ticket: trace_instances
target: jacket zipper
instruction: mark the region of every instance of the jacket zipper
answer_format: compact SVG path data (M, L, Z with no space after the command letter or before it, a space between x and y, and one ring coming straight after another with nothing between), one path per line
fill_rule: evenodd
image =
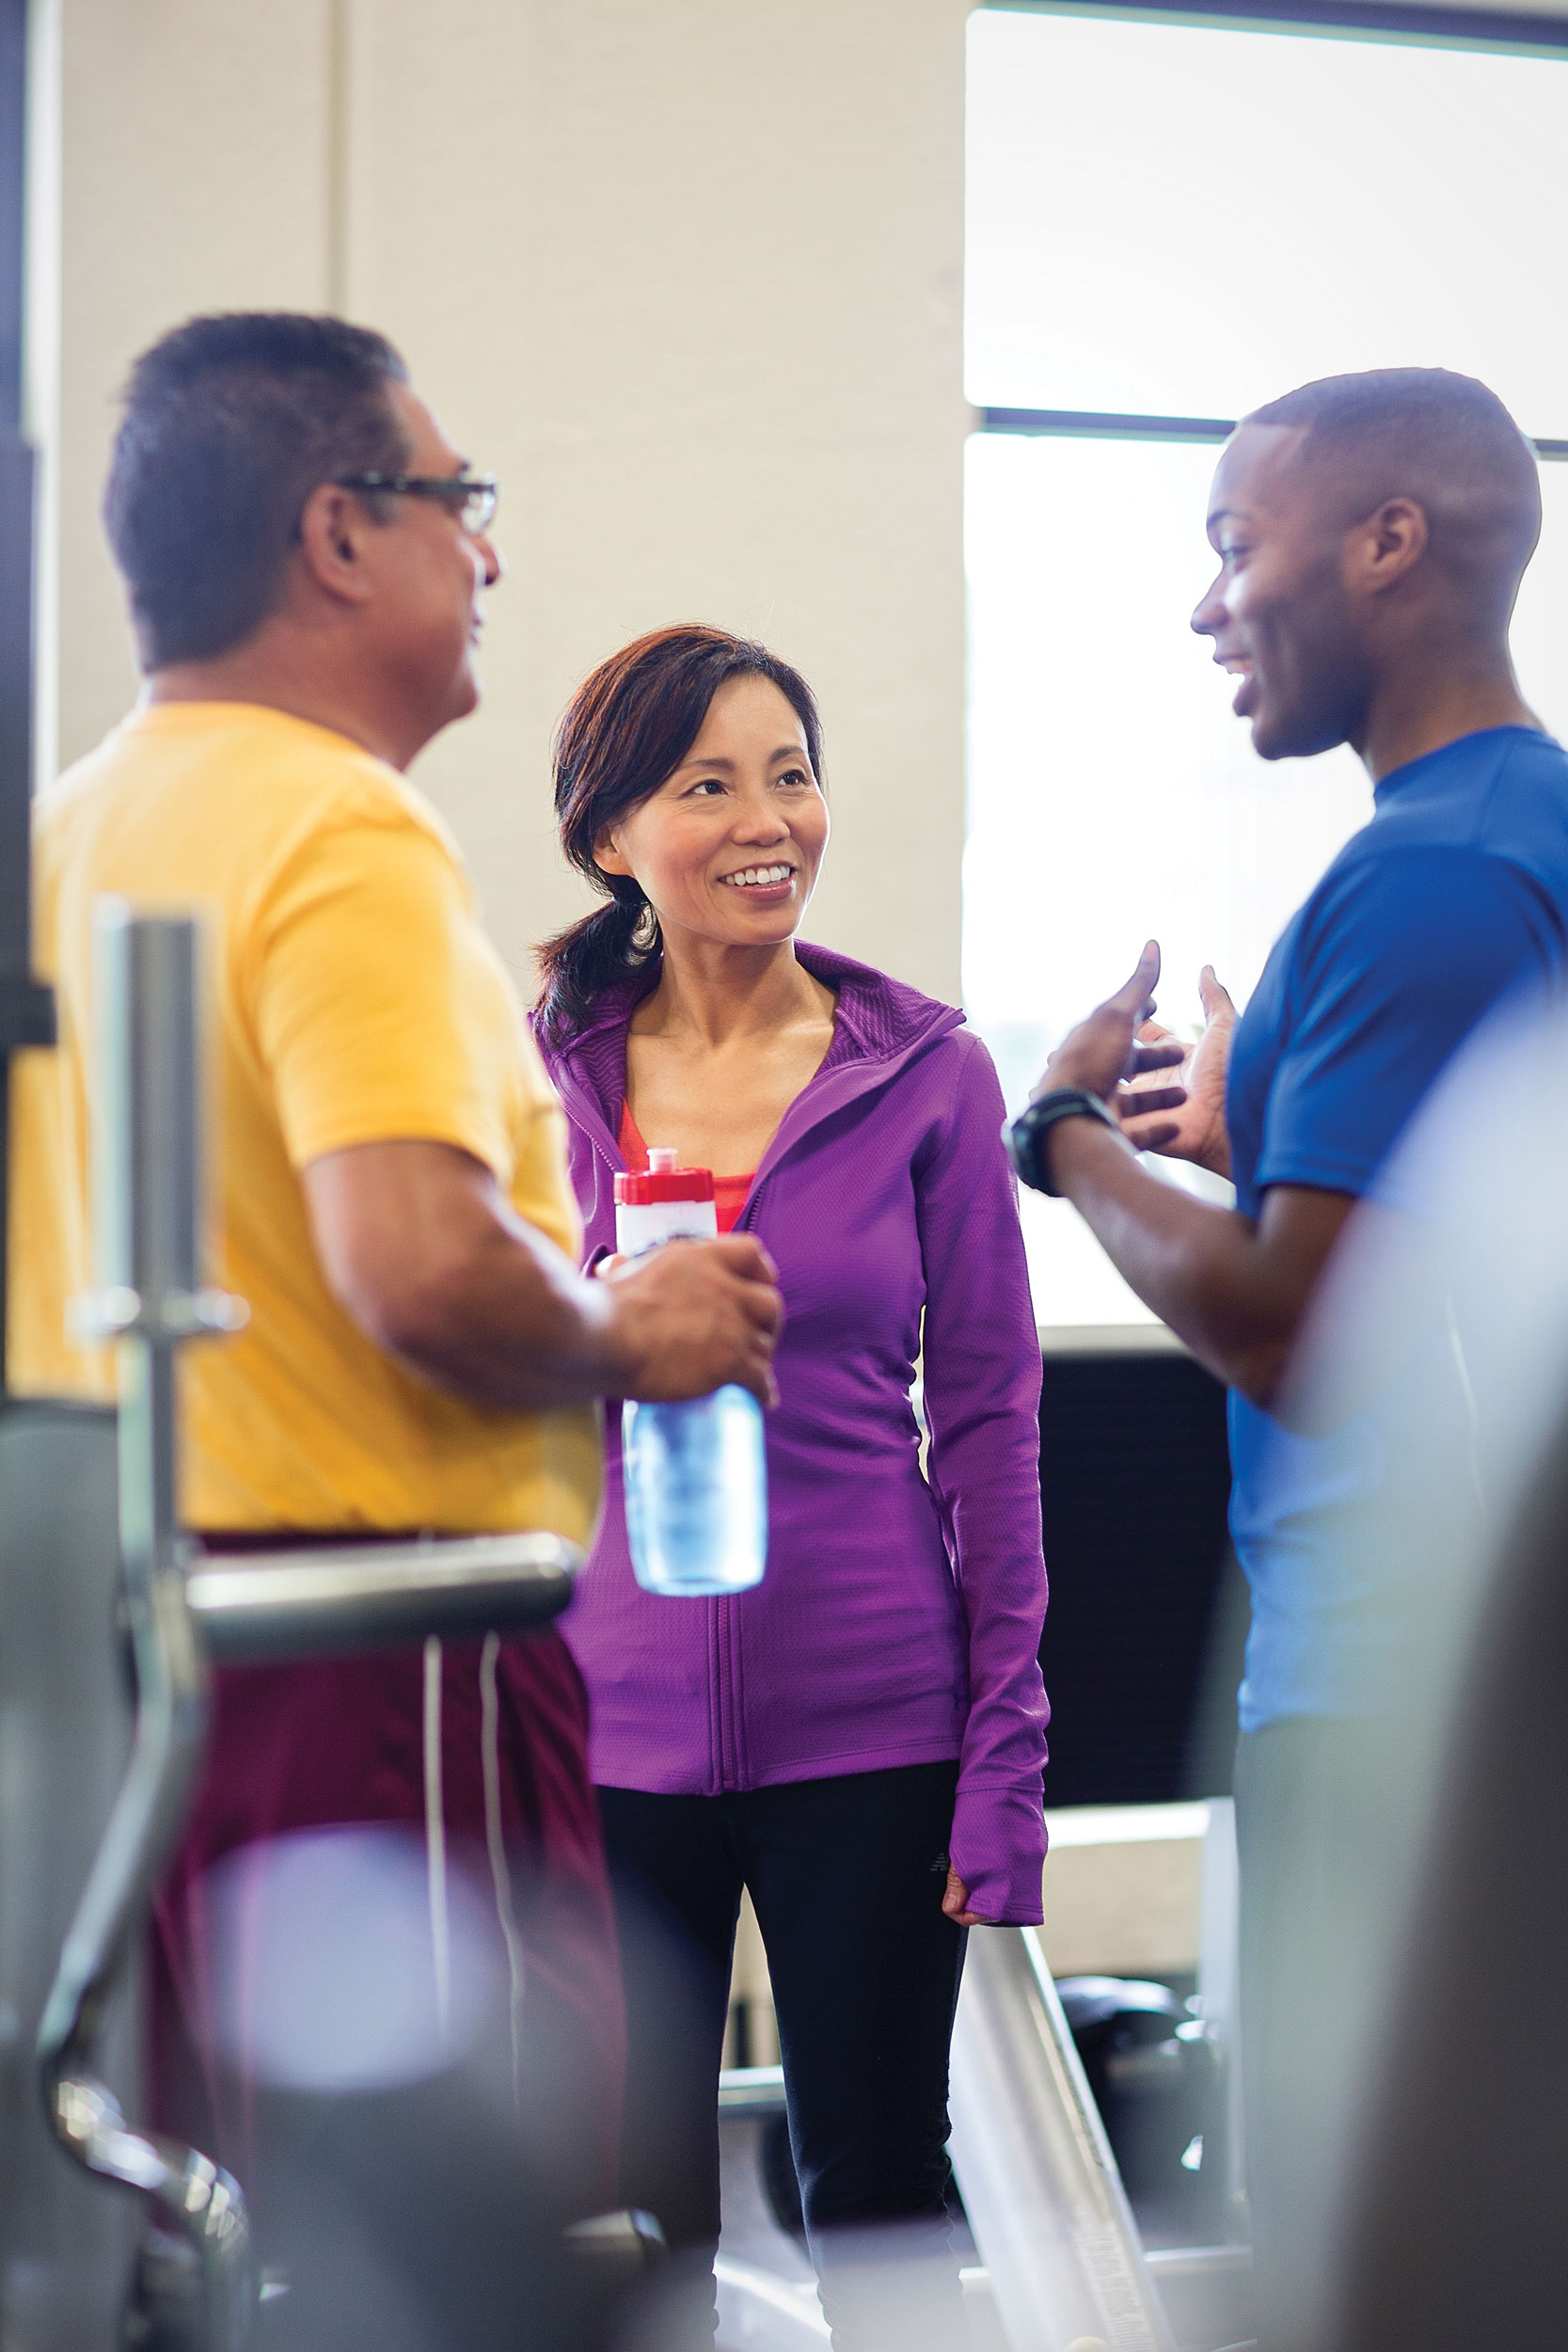
M719 1793L726 1792L739 1786L734 1756L735 1711L731 1662L731 1601L721 1595L714 1599L715 1705L717 1739Z
M712 1717L715 1794L740 1788L742 1779L743 1742L733 1645L738 1640L739 1624L728 1597L715 1597L709 1626L715 1705ZM846 1065L840 1065L825 1089L820 1070L791 1105L760 1162L736 1230L753 1230L752 1214L764 1181L770 1176L779 1160L812 1130L823 1113L811 1099L821 1090L838 1096L840 1090L830 1082L844 1074ZM599 1132L593 1148L612 1172L626 1165L606 1118L589 1089L572 1073L569 1087ZM863 1064L869 1083L890 1082L912 1056L959 1025L958 1022L931 1026L885 1062L872 1056ZM551 1070L559 1089L562 1074ZM830 1106L835 1111L844 1105L836 1098ZM858 1086L844 1100L850 1100L862 1090ZM799 1119L802 1104L808 1105L808 1115Z

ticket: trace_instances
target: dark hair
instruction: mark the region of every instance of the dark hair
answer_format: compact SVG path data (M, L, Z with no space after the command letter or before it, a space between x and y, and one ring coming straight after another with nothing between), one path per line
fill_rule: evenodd
M1446 458L1453 467L1488 465L1518 483L1535 470L1532 449L1502 401L1480 380L1442 368L1399 368L1365 371L1315 380L1249 413L1246 423L1309 426L1314 453L1353 450L1427 459Z
M128 383L103 500L103 519L111 548L127 583L144 669L213 656L245 639L273 612L305 501L323 481L366 471L397 472L406 465L407 444L387 397L389 385L407 381L404 361L385 337L333 317L280 313L232 313L194 318L164 337L135 360Z
M1312 382L1250 413L1244 423L1307 427L1301 456L1307 466L1328 464L1343 472L1347 496L1365 513L1383 499L1402 494L1417 498L1426 509L1437 549L1447 561L1470 572L1488 601L1497 603L1503 619L1539 532L1541 509L1538 466L1533 449L1500 399L1480 380L1440 368L1397 368L1344 374Z
M717 689L736 675L768 678L789 701L801 723L813 772L822 780L820 724L816 699L802 675L759 644L705 625L685 623L644 635L601 664L578 689L561 722L554 746L554 800L564 855L610 901L545 943L538 951L542 980L536 1008L545 1038L557 1046L588 1023L596 995L642 968L659 949L657 917L635 879L604 873L594 858L594 844L605 828L656 792L689 753Z

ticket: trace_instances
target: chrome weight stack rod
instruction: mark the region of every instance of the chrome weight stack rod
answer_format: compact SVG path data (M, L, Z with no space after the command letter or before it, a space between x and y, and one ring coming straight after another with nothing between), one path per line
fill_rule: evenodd
M119 1479L122 1573L135 1667L136 1708L130 1765L63 1948L39 2036L40 2084L52 2127L69 2153L93 2173L144 2193L194 2246L200 2268L206 2352L242 2352L253 2340L259 2293L244 2199L236 2183L205 2155L129 2123L102 2078L97 2051L107 1996L179 1835L202 1754L209 1677L187 1602L175 1494L175 1372L178 1348L188 1339L238 1327L244 1306L204 1284L203 1096L199 1035L199 933L190 918L135 915L122 901L103 900L97 909L95 947L100 1049L94 1182L99 1289L77 1309L81 1334L114 1342L119 1357Z

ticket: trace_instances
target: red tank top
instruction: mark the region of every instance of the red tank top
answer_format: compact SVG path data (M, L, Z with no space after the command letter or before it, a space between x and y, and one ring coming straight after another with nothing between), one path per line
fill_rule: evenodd
M721 1234L732 1232L745 1204L753 1177L752 1172L744 1175L714 1176L714 1187L718 1229ZM627 1103L624 1102L618 1138L618 1143L629 1170L645 1171L648 1165L648 1150L635 1123Z

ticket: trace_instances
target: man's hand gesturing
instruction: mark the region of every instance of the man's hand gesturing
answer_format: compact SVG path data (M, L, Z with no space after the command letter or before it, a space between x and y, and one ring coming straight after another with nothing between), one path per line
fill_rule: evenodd
M612 1343L620 1368L618 1393L645 1402L678 1401L704 1395L730 1382L747 1388L766 1407L778 1402L770 1365L784 1313L771 1260L754 1236L736 1234L708 1242L674 1242L623 1264L608 1276L605 1287L611 1296Z
M1117 1105L1125 1136L1136 1148L1192 1162L1226 1178L1230 1174L1229 1146L1225 1113L1226 1082L1230 1043L1238 1013L1233 1002L1210 965L1205 965L1198 979L1206 1025L1196 1043L1183 1046L1180 1075L1187 1099L1174 1111L1153 1105L1164 1102L1167 1091L1159 1075L1135 1077L1121 1090ZM1180 1044L1158 1022L1147 1021L1138 1028L1139 1042L1147 1044Z
M1161 971L1159 944L1149 941L1129 982L1079 1024L1051 1057L1035 1095L1068 1087L1092 1093L1121 1113L1130 1098L1127 1081L1174 1068L1183 1060L1186 1049L1162 1032L1154 1041L1137 1041L1154 1009L1153 991ZM1138 1115L1179 1109L1186 1099L1181 1086L1155 1084L1139 1092Z

